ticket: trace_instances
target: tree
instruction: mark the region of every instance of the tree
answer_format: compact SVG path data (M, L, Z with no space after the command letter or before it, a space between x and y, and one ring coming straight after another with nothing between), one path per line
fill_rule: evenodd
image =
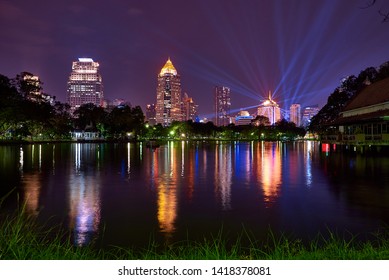
M54 105L54 113L48 122L50 123L49 134L50 134L52 138L58 139L69 138L70 136L70 132L72 129L71 116L69 112L70 110L70 105L62 103L57 101Z
M320 110L318 114L311 119L309 130L313 132L324 132L328 129L332 122L338 118L340 113L355 95L370 84L389 77L389 62L386 62L377 69L373 67L369 67L359 73L358 78L353 75L349 76L343 80L340 86L336 88L332 94L328 97L327 104Z
M378 9L378 13L382 18L382 22L389 22L389 12L385 12L380 9L379 11ZM377 0L368 0L367 2L363 4L363 6L359 7L362 9L366 9L371 7L377 4Z
M22 98L16 89L12 84L12 82L7 76L0 75L0 135L2 138L7 137L14 137L16 133L14 133L18 126L18 121L24 119L23 111L22 113L20 106Z
M107 114L106 113L104 109L104 108L97 106L92 103L87 103L89 104L84 104L79 107L79 108L75 110L74 114L76 118L75 123L76 128L84 130L92 130L96 131L99 127L101 129L102 125L104 122Z
M107 128L109 133L112 137L122 139L127 138L129 133L134 137L137 137L141 132L144 126L144 116L142 110L139 105L133 108L127 105L123 105L125 106L120 106L115 108L108 114L107 119Z
M36 76L29 72L21 72L21 73L17 75L13 81L19 93L23 95L24 98L40 98L41 96L42 95L37 94L42 92L42 81Z
M270 124L269 118L265 116L259 115L257 115L255 119L253 119L251 123L256 126L269 126Z

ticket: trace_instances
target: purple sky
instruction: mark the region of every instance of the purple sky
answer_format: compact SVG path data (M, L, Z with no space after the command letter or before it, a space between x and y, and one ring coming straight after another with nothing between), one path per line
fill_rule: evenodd
M0 73L11 78L24 70L39 75L44 84L43 91L56 96L59 101L66 101L66 84L71 68L71 63L79 57L90 57L101 64L106 99L122 98L144 108L145 104L155 102L157 75L169 56L181 76L183 92L187 92L199 105L200 117L211 116L214 85L225 85L232 88L232 109L252 108L267 96L269 90L273 92L273 97L285 110L293 103L300 103L304 106L316 104L324 105L329 95L339 84L341 78L351 74L358 75L360 71L370 66L376 67L389 60L389 23L383 23L379 10L389 13L389 3L385 0L377 0L375 5L367 9L360 9L371 0L314 0L153 0L143 1L117 0L105 1L87 0L47 1L0 0Z

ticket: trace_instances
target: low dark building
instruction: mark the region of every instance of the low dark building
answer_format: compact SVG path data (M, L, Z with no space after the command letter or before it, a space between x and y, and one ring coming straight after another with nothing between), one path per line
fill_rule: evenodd
M344 109L338 118L331 125L338 129L338 135L323 135L321 140L324 142L359 145L389 145L389 78L376 82L366 87L355 96Z

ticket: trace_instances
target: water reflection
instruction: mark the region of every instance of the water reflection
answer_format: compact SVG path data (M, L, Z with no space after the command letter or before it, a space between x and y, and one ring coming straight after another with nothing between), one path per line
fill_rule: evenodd
M215 162L214 175L215 175L214 179L215 189L217 196L221 201L221 203L223 210L229 210L231 207L231 198L232 168L231 145L229 144L220 143L217 147L215 153Z
M40 174L36 173L35 174L31 174L26 176L24 182L25 182L24 189L24 203L27 213L33 216L37 216L39 213L39 201L41 186L42 186Z
M306 181L306 185L309 189L311 187L312 181L312 141L307 141L305 146L306 148L305 169L306 173L305 175Z
M259 164L257 164L258 185L262 187L263 197L266 207L271 207L278 197L282 180L281 178L282 166L280 147L281 143L277 142L266 142L262 142L258 143L260 152L259 160Z
M72 151L75 172L70 174L69 179L69 194L68 196L70 229L74 232L74 243L80 246L88 244L98 233L101 218L100 179L100 174L94 169L90 170L86 167L89 165L95 165L97 160L98 149L96 145L92 144L82 144L77 143L72 146L73 153Z
M154 150L138 144L67 144L46 145L0 146L0 177L4 194L15 186L22 199L28 213L37 216L37 220L46 222L48 218L54 217L54 222L68 224L77 245L84 245L98 237L103 223L107 228L102 242L106 245L148 245L150 234L155 234L155 239L170 243L185 239L188 233L193 236L215 235L223 225L231 232L240 230L242 223L260 236L270 226L276 230L280 229L288 233L314 235L328 225L331 229L347 229L357 234L368 231L382 222L388 223L389 179L387 170L389 158L382 156L373 157L341 153L332 146L327 156L316 142L295 143L245 142L180 142L167 143ZM15 203L8 201L2 205L13 209Z
M275 201L278 196L280 190L281 180L281 157L280 146L281 145L278 141L277 143L268 143L264 146L262 146L261 163L262 167L261 170L261 175L263 192L265 204L270 207Z
M129 142L127 145L127 171L128 177L130 180L131 170L131 146Z
M30 149L27 148L25 153L23 147L20 148L20 160L19 158L20 165L20 169L23 180L24 199L24 203L26 211L29 215L36 216L39 214L39 201L42 184L42 176L41 172L42 164L42 145L32 145ZM30 164L33 167L37 165L38 167L38 172L23 172L25 158L28 162L29 157L31 159Z
M22 175L23 171L24 159L24 154L23 147L20 147L19 160L19 170L21 173Z
M177 216L177 191L178 165L177 161L179 157L177 155L179 149L174 148L175 142L169 142L163 149L159 149L156 153L157 157L154 161L154 166L156 169L154 172L154 179L156 183L157 199L157 218L159 223L160 231L165 234L166 239L171 238L176 229L175 223ZM161 161L165 163L162 165L156 164Z

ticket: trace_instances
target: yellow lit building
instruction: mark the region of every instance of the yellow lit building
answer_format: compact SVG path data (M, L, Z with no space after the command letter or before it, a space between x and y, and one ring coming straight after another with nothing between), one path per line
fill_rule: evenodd
M161 70L158 76L157 94L156 111L156 123L159 123L165 126L169 126L173 121L182 121L181 102L181 86L180 77L172 63L170 57Z

